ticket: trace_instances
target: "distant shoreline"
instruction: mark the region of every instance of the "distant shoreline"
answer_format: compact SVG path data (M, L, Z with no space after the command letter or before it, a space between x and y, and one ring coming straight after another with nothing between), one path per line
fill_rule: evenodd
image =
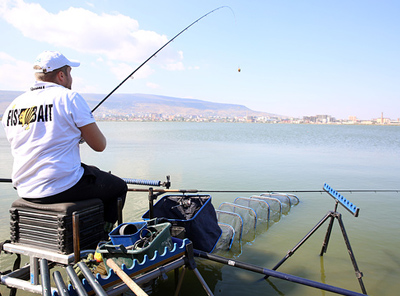
M107 120L95 118L97 122L134 122L132 123L141 122L154 122L159 123L163 122L176 123L180 123L184 122L191 123L227 123L250 124L283 124L290 125L288 124L299 125L336 125L336 126L340 125L345 126L349 125L370 126L400 126L400 122L384 123L383 124L374 122L369 123L357 122L353 123L345 122L333 122L327 123L315 122L317 123L311 122L271 122L249 121L244 121L222 120L200 120L202 121L194 120L144 120L146 119L140 120L136 119L128 120L115 120L111 119Z
M311 116L303 116L299 118L252 110L243 105L211 102L202 100L181 98L158 95L135 93L137 94L115 94L113 100L105 103L94 113L96 120L107 121L184 121L207 122L253 122L262 123L329 124L396 125L400 125L400 119L393 120L389 118L384 118L382 112L380 117L366 120L361 120L354 116L349 116L348 119L337 119L333 116L320 114ZM4 111L16 96L24 92L18 91L6 91L0 90L0 116L2 116ZM95 106L105 96L100 94L84 94L82 95L90 106Z

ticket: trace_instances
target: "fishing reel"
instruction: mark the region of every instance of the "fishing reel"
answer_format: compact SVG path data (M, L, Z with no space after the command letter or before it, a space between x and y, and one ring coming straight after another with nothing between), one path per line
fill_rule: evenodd
M166 177L166 181L161 184L161 186L167 188L165 189L169 189L171 185L170 178L170 177L168 174Z

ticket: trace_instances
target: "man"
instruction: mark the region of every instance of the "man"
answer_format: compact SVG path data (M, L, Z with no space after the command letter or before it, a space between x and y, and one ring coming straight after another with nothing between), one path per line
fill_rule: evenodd
M71 91L72 82L71 67L78 67L80 62L69 60L59 52L51 51L45 51L39 55L34 65L36 82L28 91L15 99L4 113L2 123L11 146L12 154L14 158L12 177L13 184L17 191L19 196L29 201L42 204L77 201L85 199L100 198L104 204L105 231L110 231L118 217L117 199L121 198L124 204L127 191L127 185L122 179L100 170L81 163L79 148L79 143L85 142L94 150L100 152L106 148L106 139L98 127L86 102L78 93Z

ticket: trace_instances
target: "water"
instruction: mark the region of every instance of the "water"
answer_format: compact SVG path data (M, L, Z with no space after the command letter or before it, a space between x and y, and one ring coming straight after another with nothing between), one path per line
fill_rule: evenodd
M164 180L166 175L171 175L172 188L208 190L320 190L325 182L336 189L400 189L400 126L361 126L201 123L145 123L99 122L100 126L108 140L108 148L101 154L82 146L82 158L85 163L94 164L121 177ZM397 249L400 244L398 206L400 193L347 193L343 195L361 209L359 217L354 219L343 207L339 207L359 268L364 274L363 280L369 295L397 295L400 288L400 254ZM302 202L266 231L260 231L255 240L242 244L241 254L223 253L238 260L271 269L291 249L321 220L328 211L334 209L334 200L325 193L302 193L298 195ZM322 227L280 267L279 271L359 292L360 288L337 222L335 222L327 253L323 257L319 256L327 225ZM334 294L272 278L268 281L259 281L261 275L198 259L199 269L215 295L331 295ZM0 237L2 241L8 238L9 208L16 195L10 184L0 184L2 193L0 201ZM137 221L147 209L147 193L130 193L124 212L124 221ZM11 172L12 161L2 128L0 134L0 157L3 177L8 178ZM205 295L193 274L188 272L185 279L182 295ZM168 282L157 282L153 295L173 295L173 274ZM251 194L212 193L214 207L240 196L247 196ZM11 266L10 255L0 255L1 271ZM30 295L20 291L18 295Z

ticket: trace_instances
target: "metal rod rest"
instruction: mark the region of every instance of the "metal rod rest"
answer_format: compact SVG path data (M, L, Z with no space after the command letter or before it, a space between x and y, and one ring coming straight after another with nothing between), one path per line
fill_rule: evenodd
M335 199L336 202L335 213L337 208L338 203L339 203L347 210L356 217L358 216L360 209L357 207L347 199L338 192L331 187L327 184L325 183L323 187L323 188L329 195Z
M321 257L325 253L326 253L332 230L335 218L338 220L346 246L352 262L360 286L363 293L367 294L364 284L362 280L362 273L359 271L354 254L351 247L348 237L345 230L341 215L337 210L339 202L343 206L356 217L358 216L359 210L356 206L339 194L333 189L325 183L324 186L324 190L335 199L335 204L334 211L329 211L296 246L288 252L284 258L273 267L273 270L277 270L289 257L293 255L296 250L314 233L318 230L320 226L330 218L330 220L325 237L320 254ZM267 278L268 276L263 277Z

